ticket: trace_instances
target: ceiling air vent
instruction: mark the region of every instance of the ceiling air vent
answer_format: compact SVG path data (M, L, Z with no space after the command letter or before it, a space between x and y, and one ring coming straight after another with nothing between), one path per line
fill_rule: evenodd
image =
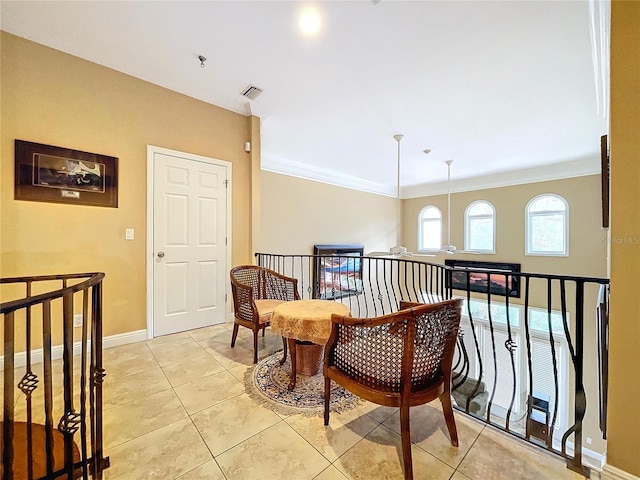
M249 85L240 93L241 95L246 97L252 100L259 96L263 91L263 90L253 85Z

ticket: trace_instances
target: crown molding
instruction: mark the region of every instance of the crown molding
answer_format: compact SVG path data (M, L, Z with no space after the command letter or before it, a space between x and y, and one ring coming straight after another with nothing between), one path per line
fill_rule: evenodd
M581 159L529 168L495 173L495 174L451 180L451 193L462 192L532 183L570 178L591 175L600 173L600 159L595 157ZM445 194L447 193L447 182L440 182L401 187L401 198L406 199Z
M395 197L395 185L391 186L387 186L379 183L368 181L361 178L347 175L331 170L304 164L298 162L284 161L267 158L263 158L261 169L266 171L324 183L340 187L376 194Z
M451 180L451 193L463 192L525 184L591 175L600 173L600 159L595 156L564 162L523 169L495 173L495 174ZM393 185L386 186L382 184L343 174L327 169L310 166L302 163L269 159L263 158L262 170L328 184L336 186L396 198L395 189ZM406 199L445 194L447 193L447 182L437 182L401 187L401 198Z

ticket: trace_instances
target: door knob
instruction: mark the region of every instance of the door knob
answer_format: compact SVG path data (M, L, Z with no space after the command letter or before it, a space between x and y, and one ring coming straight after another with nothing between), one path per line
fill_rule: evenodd
M163 258L165 255L165 253L161 251L157 253L157 257L159 258Z

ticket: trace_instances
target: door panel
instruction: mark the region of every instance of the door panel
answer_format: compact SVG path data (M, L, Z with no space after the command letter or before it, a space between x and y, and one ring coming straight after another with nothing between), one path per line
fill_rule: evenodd
M153 324L154 336L163 335L220 323L225 320L225 292L227 265L227 197L226 184L228 166L191 159L186 157L153 152L154 185L153 204Z

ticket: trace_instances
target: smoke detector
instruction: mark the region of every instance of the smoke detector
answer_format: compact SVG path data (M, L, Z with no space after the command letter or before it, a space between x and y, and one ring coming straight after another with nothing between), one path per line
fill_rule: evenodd
M248 98L252 100L259 96L264 91L261 89L253 85L249 85L239 94L241 95Z

